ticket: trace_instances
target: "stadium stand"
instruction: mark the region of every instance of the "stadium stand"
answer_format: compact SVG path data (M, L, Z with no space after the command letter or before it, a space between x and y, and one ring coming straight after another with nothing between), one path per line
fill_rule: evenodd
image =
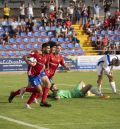
M91 10L94 6L94 1L91 5L90 1L82 1L80 4L80 1L75 2L71 1L65 1L64 5L62 4L62 0L59 1L60 5L60 7L56 10L50 6L49 0L43 1L38 1L30 3L31 2L29 0L23 1L18 0L12 1L12 0L7 2L8 6L11 10L10 14L10 18L9 22L5 21L5 20L0 22L1 27L0 28L0 52L1 56L8 56L13 57L15 54L15 56L19 56L25 54L29 51L33 49L40 49L43 42L54 41L60 43L62 47L62 51L61 53L65 55L80 55L84 54L89 55L93 55L102 54L102 52L96 52L106 49L106 47L109 49L117 49L116 51L118 52L120 48L120 44L119 42L120 40L119 23L118 16L115 18L115 14L119 15L119 13L113 13L113 16L105 18L105 20L101 19L97 19L91 18L94 16L94 12ZM33 13L34 13L31 20L28 20L27 17L25 21L23 20L20 21L19 17L20 13L20 6L21 2L24 2L26 8L27 10L28 9L28 4L29 2L34 10ZM114 22L110 22L108 26L108 21L114 21L117 20L118 22L115 23L116 27L115 25L114 27ZM0 8L3 9L4 5L3 3L0 3ZM98 1L99 6L104 6ZM103 12L103 14L107 15L107 12ZM0 16L1 18L3 14L1 12ZM91 8L88 7L89 3L91 6ZM25 12L26 16L28 15L27 14L26 10ZM85 14L87 14L87 18L86 16ZM14 18L17 17L18 19Z

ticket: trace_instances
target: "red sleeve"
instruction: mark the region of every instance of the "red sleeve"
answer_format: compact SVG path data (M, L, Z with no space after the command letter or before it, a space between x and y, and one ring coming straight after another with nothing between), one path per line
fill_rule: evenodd
M32 52L28 55L30 55L30 57L32 57L36 58L37 54L38 53Z
M63 66L65 66L65 62L63 57L61 55L61 60L60 64Z

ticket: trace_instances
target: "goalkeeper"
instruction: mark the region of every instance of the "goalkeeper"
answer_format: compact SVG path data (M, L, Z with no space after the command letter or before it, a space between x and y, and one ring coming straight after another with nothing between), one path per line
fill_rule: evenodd
M96 95L102 98L105 98L106 99L110 97L111 96L107 96L100 93L97 89L97 88L94 87L90 84L87 85L82 81L80 82L71 90L59 90L55 84L52 85L50 89L50 90L53 92L49 94L49 98L50 97L54 98L58 100L58 99L67 98L81 98L86 96L88 92L92 92L91 93Z

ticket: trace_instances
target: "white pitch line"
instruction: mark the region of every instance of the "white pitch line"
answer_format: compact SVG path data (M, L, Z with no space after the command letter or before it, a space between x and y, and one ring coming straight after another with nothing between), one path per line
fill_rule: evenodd
M0 115L0 119L2 119L12 122L22 125L35 128L36 129L50 129L48 128L42 127L35 125L31 124L21 121L17 120L4 116Z
M42 124L45 125L49 125L53 126L60 125L58 126L63 125L92 125L90 124L94 125L92 124L97 125L110 124L120 124L119 122L88 122L84 123L65 123L51 124Z

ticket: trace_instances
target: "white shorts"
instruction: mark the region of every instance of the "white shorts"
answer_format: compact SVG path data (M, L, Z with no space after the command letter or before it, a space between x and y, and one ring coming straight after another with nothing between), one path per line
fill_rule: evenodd
M103 68L106 69L102 72L105 73L103 74L110 75L111 69L110 67ZM102 70L102 66L97 66L97 71L98 75L103 75L101 74Z

